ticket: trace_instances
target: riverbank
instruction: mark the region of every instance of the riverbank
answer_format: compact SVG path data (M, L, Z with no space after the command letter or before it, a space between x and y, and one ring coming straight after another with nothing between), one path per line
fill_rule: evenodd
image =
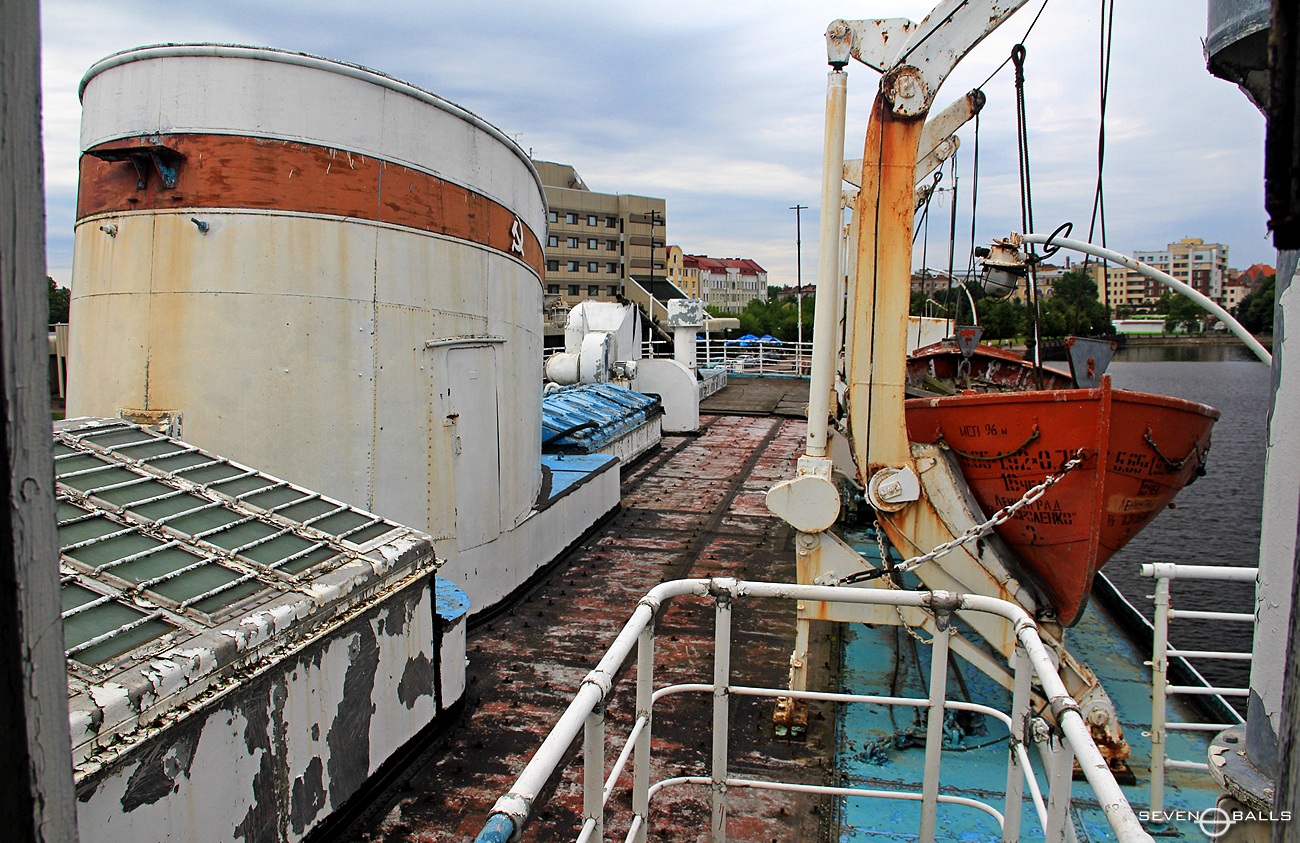
M1123 334L1113 338L1118 342L1119 348L1169 347L1203 347L1238 346L1245 349L1245 344L1233 334L1211 334L1193 335L1179 334L1145 335ZM1022 341L994 341L992 344L1023 354L1027 353L1027 345ZM1044 340L1044 351L1051 349L1061 350L1061 339ZM1272 335L1261 335L1256 338L1264 347L1271 350L1273 342Z

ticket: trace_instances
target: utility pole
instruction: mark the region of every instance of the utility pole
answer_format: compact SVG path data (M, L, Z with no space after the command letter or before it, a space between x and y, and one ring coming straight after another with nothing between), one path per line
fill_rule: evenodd
M808 208L799 203L789 209L796 211L796 258L797 286L796 290L797 302L797 344L796 361L801 363L802 353L802 291L801 268L801 210Z
M657 210L651 209L649 213L650 219L650 239L649 248L650 252L649 265L649 286L648 291L653 299L654 266L653 265L654 251L655 223L658 215Z

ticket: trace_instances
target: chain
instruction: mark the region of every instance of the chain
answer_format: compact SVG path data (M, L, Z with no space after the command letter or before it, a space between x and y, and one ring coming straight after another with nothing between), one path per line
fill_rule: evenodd
M1020 499L1000 509L987 521L973 526L958 536L937 546L927 553L909 558L896 566L859 572L848 577L840 582L845 585L881 577L887 574L909 572L925 562L942 557L957 547L985 536L995 528L1016 515L1020 510L1042 498L1046 492L1088 457L1086 449L1079 449L1059 470L1025 492Z
M880 554L882 569L888 573L895 570L889 560L889 553L883 528L879 520L877 520L875 530L877 546ZM907 634L918 642L923 644L930 645L932 641L921 636L905 619L901 606L895 606L895 611L900 625ZM899 588L892 577L887 577L886 581L891 589Z

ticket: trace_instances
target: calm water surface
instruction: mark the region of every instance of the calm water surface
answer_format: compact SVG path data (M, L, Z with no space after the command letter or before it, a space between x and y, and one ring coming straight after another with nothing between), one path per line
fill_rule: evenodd
M1134 605L1150 617L1153 581L1137 575L1141 564L1163 562L1209 565L1254 566L1258 561L1263 472L1271 372L1242 346L1176 346L1123 349L1109 368L1115 387L1181 397L1211 405L1223 414L1212 431L1212 446L1204 476L1179 493L1174 503L1107 563L1104 572ZM1249 612L1253 610L1253 589L1245 584L1173 581L1171 602L1175 606ZM1199 622L1176 622L1170 634L1174 645L1191 649L1250 649L1249 625L1225 623L1211 629ZM1245 685L1246 667L1224 667L1211 661L1196 664L1213 681Z

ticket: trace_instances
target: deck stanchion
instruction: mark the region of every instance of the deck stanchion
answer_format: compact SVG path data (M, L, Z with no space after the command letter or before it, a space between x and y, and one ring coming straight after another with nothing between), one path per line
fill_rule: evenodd
M1021 766L1018 748L1026 735L1030 712L1030 698L1032 675L1027 655L1023 647L1017 644L1012 663L1014 674L1010 733L1008 749L1008 765L1002 841L1018 841L1020 836L1024 780L1026 772Z
M1158 825L1163 825L1164 783L1165 768L1167 759L1165 746L1167 731L1165 726L1167 697L1169 584L1169 579L1162 577L1155 580L1152 667L1152 706L1150 808L1152 819Z
M732 592L720 589L715 594L715 642L713 694L712 779L712 831L711 840L715 843L726 843L727 795L729 732L729 687L732 605Z
M646 843L649 819L648 815L650 776L650 762L653 692L654 636L655 619L651 619L641 631L638 644L637 667L636 717L645 719L645 725L637 736L635 754L633 777L632 804L634 817L640 820L632 839L633 843Z
M583 754L584 764L583 775L584 797L584 838L600 841L604 839L604 759L605 737L605 705L603 701L594 706L585 723ZM590 833L586 828L586 824L591 824Z
M932 843L935 839L943 727L945 716L945 704L949 645L947 615L941 611L936 611L936 631L932 641L925 765L922 795L922 813L920 835L921 843Z
M1075 837L1070 816L1071 794L1073 778L1074 752L1069 742L1052 733L1043 744L1045 765L1049 772L1048 820L1046 834L1047 843L1074 843Z

